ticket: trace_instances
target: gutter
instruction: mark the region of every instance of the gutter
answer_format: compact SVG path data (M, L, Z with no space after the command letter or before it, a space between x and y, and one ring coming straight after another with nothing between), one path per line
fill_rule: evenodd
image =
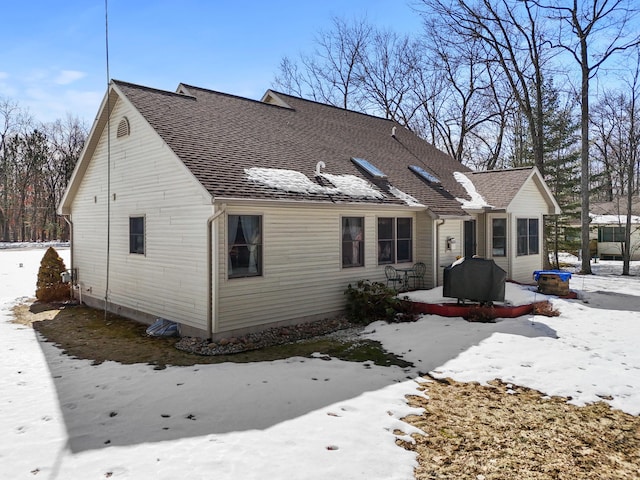
M213 242L213 225L216 219L225 213L226 204L222 204L216 213L214 204L214 213L207 219L207 269L206 267L207 276L207 338L211 339L213 335L213 305L214 285L213 276L215 272L217 277L217 267L214 272L213 263L213 250L212 246Z

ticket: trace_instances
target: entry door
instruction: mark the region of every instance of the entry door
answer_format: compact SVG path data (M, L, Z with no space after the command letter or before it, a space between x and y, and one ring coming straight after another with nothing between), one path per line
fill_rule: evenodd
M464 222L464 258L470 258L476 255L476 220L468 220Z

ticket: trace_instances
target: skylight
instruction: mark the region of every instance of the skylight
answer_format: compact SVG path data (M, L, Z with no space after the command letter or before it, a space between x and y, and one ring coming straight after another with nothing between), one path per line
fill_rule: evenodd
M358 166L364 170L370 175L375 178L379 179L383 179L387 178L387 175L375 166L365 159L353 157L350 159Z
M425 170L421 167L416 165L410 165L409 168L413 172L421 177L428 182L437 184L441 183L439 179L435 176Z

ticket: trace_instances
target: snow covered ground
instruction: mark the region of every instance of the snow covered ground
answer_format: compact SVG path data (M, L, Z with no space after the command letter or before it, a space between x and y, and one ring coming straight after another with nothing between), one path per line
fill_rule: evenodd
M10 306L34 294L37 269L44 249L4 249L0 251L0 331L2 358L0 365L0 470L2 478L21 479L205 479L412 479L416 456L396 446L393 430L415 431L399 419L414 411L405 404L405 394L415 394L421 371L465 381L484 381L497 378L555 395L570 396L576 405L603 399L615 407L635 415L640 414L640 285L640 263L633 264L633 277L620 277L621 264L603 261L593 266L597 276L573 276L570 287L579 292L579 300L551 299L560 317L526 316L490 324L468 323L461 319L425 316L413 324L371 324L366 336L381 341L386 348L414 363L415 368L386 367L318 358L293 358L272 362L171 367L161 371L145 364L125 365L109 362L97 365L67 357L51 344L40 342L33 330L10 322ZM533 294L537 301L547 297L510 285L506 297L515 304ZM436 290L419 294L435 298L442 293ZM69 249L58 249L68 265Z

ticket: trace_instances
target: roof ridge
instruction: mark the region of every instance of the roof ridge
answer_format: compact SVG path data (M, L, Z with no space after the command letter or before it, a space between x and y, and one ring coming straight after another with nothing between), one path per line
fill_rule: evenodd
M535 167L533 166L527 166L523 167L518 167L503 169L482 170L469 172L475 174L493 173L506 172L524 170L531 170Z
M399 126L407 128L394 120L375 115L333 105L324 103L318 101L292 95L272 89L267 89L276 95L281 95L308 103L315 104L322 107L326 107L339 110L339 111L346 112L369 117L376 119L385 121L390 122Z
M262 105L269 107L284 108L283 107L247 97L211 89L204 87L200 87L182 82L178 85L188 89L186 90L192 89L199 90L208 94L213 94L233 99L250 102L255 104ZM288 110L296 110L294 109L285 109Z
M156 88L130 82L120 80L116 79L112 79L111 82L116 85L128 87L152 92L185 98L194 98L193 96L173 91Z

